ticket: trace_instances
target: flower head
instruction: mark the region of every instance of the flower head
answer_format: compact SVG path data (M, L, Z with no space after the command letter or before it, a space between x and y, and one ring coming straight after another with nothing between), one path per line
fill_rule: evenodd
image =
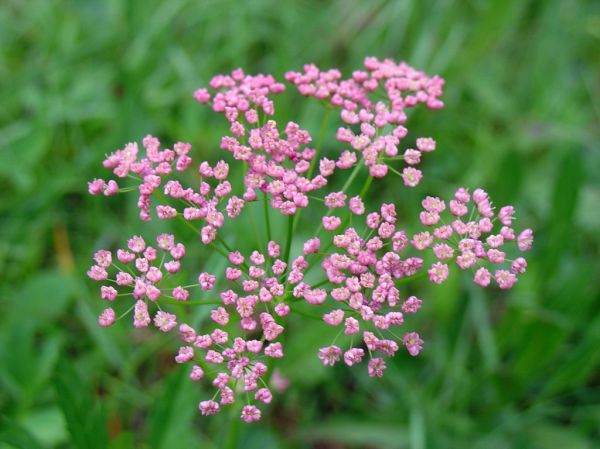
M522 257L508 259L510 246L514 246L515 232L511 226L514 218L515 209L511 206L505 206L496 211L488 194L482 189L476 189L472 195L464 188L459 188L452 199L448 203L436 197L428 197L423 200L422 205L424 209L420 216L420 222L431 230L418 233L413 236L413 245L417 250L424 251L430 248L439 262L434 263L428 271L430 280L439 284L447 279L449 271L448 262L454 261L462 270L473 270L473 283L483 287L489 286L493 278L501 289L510 289L518 280L517 275L525 272L528 262ZM520 233L516 240L518 251L527 251L532 247L533 233L529 228ZM442 219L443 214L448 218Z

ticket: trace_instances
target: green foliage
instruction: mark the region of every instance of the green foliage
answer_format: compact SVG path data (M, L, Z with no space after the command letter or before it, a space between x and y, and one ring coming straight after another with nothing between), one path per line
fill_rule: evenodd
M53 382L56 394L56 398L65 418L70 436L75 447L80 449L87 448L105 448L108 443L108 439L106 423L106 416L102 402L97 401L92 393L88 391L80 376L68 362L62 361L56 365L56 377Z
M0 272L0 448L147 448L228 447L451 448L594 448L600 440L600 315L600 237L600 60L600 5L592 0L386 1L330 0L172 1L4 0L0 6ZM95 287L84 276L94 249L117 245L139 228L131 196L102 201L86 196L86 181L102 173L102 155L151 132L165 141L192 141L195 156L215 160L224 123L192 100L191 93L214 74L241 66L249 72L273 72L277 77L308 62L350 70L371 54L403 60L446 79L445 109L436 112L416 111L411 117L411 136L432 135L440 148L425 162L426 182L413 191L380 182L371 199L396 201L401 217L416 217L419 198L426 194L442 194L459 185L485 186L497 203L516 203L521 225L536 229L536 240L528 272L510 293L484 292L457 276L441 287L417 283L406 289L425 298L424 312L415 323L427 340L427 349L420 358L396 357L383 380L372 381L360 370L322 369L313 353L330 331L309 318L291 323L299 340L290 345L283 369L294 382L286 394L278 397L259 426L234 425L233 415L200 420L194 407L205 393L172 363L174 339L132 331L125 322L105 331L94 323L100 306ZM285 119L295 119L317 136L324 113L318 106L291 95L276 104ZM261 208L250 206L238 225L253 231L244 236L230 228L241 246L252 243L255 230L264 226ZM297 239L309 237L315 217L304 215ZM222 262L195 249L194 257L211 267ZM275 219L272 232L283 239L287 222ZM326 137L324 151L340 150L331 134ZM206 310L196 310L190 320L200 321Z

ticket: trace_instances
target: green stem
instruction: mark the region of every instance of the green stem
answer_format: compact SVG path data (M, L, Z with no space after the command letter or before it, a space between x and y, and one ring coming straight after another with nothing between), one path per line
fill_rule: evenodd
M235 449L238 447L240 430L241 419L239 415L243 404L239 403L232 406L229 417L230 423L226 436L225 449Z
M346 193L347 190L356 177L361 168L362 168L364 164L364 160L362 157L361 159L356 165L351 174L342 188L342 192Z
M307 177L309 179L311 179L317 164L319 154L323 143L330 114L331 114L331 109L327 109L322 122L318 141L315 148L315 155L312 161ZM295 213L294 219L293 230L295 230L297 224L300 218L302 208Z
M317 144L315 148L315 155L311 164L308 174L308 179L311 179L317 164L319 154L321 149L329 119L331 112L329 108L325 113L321 126L319 137Z
M389 169L394 173L401 177L402 177L402 173L400 173L400 172L389 165L388 164L388 169Z
M219 234L217 234L216 239L216 241L220 242L223 246L228 252L232 252L233 251L232 249Z
M289 273L289 259L294 228L294 221L295 223L294 215L290 215L288 218L287 234L286 245L284 255L284 261L285 259L287 266L288 264L287 270Z
M269 204L266 192L263 192L264 199L263 204L264 216L266 227L267 236L267 240L268 242L272 241L271 225L269 211Z
M411 281L420 279L424 278L428 275L427 271L423 271L423 272L410 276L401 278L395 281L396 284L402 284L411 282Z
M172 299L164 299L164 298L157 301L163 304L178 305L184 306L187 305L222 305L224 302L216 300L210 301L193 300L189 301L180 301Z
M322 286L330 282L328 281L330 280L326 279L316 284L311 286L312 289L314 289Z
M299 315L304 317L319 321L323 320L322 316L317 315L307 312L295 308L291 308L291 312Z
M360 193L360 197L363 198L366 194L373 180L373 176L369 175Z

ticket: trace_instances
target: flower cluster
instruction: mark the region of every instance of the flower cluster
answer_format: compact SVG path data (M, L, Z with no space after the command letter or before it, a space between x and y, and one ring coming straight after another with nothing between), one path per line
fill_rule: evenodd
M216 92L213 97L207 88L201 88L195 91L194 97L198 102L212 105L213 111L225 114L232 125L232 133L237 134L233 129L244 126L238 121L238 114L250 124L258 124L259 116L259 111L271 117L275 112L274 104L269 95L280 94L285 90L285 85L276 81L272 75L246 75L242 69L236 69L229 75L217 75L212 78L209 83L210 88Z
M327 184L326 178L321 174L311 179L303 175L307 173L315 156L315 150L304 146L311 142L311 136L307 131L300 129L297 124L290 122L286 125L284 139L280 134L275 121L269 119L264 126L251 129L247 145L242 145L236 137L224 137L221 143L221 148L231 152L234 159L245 162L249 168L244 180L247 188L243 199L250 200L256 199L257 191L261 191L270 196L271 200L271 206L285 215L294 215L299 208L306 208L309 203L308 193L319 189Z
M217 92L213 99L207 89L203 88L196 91L195 97L199 102L211 104L214 111L223 113L230 124L231 136L224 136L221 141L221 149L230 152L235 160L244 162L247 167L247 173L244 179L246 189L243 198L246 202L255 200L259 191L269 195L271 199L271 206L286 215L294 215L299 208L306 208L309 203L308 193L319 189L327 184L326 176L332 175L333 171L328 169L311 179L309 172L316 155L315 149L308 147L312 140L311 135L293 122L288 122L283 132L279 131L277 121L270 119L261 125L261 112L266 116L272 116L275 112L274 104L268 95L280 93L284 90L284 85L275 81L272 76L247 76L239 69L232 72L231 76L219 75L213 78L208 85Z
M191 149L191 144L177 142L173 148L160 150L160 143L158 139L149 135L144 138L142 143L145 150L145 157L139 158L139 149L137 143L129 143L123 149L115 151L106 157L103 164L105 168L111 169L116 176L120 178L130 177L144 181L139 186L139 195L137 205L140 211L140 218L144 221L150 220L151 196L155 189L159 187L162 177L170 175L174 169L180 172L185 171L190 165L192 161L188 154ZM106 182L102 179L95 179L88 184L89 194L96 195L103 193L108 196L113 195L119 192L119 187L116 180L110 180Z
M255 250L249 258L250 265L245 271L245 258L237 251L228 254L230 264L225 271L228 288L221 290L218 296L222 303L209 314L213 325L204 327L202 334L187 324L179 326L179 336L184 343L175 359L177 363L191 362L190 379L198 381L210 375L212 385L217 389L213 398L200 402L199 408L203 415L211 415L219 412L224 405L232 404L237 394L243 394L249 401L243 408L241 418L248 423L260 419L261 413L255 404L249 403L250 393L257 403L271 403L272 393L265 378L268 371L266 359L284 357L283 346L279 339L285 328L279 323L291 310L285 299L285 286L279 278L286 273L287 264L280 258L280 246L274 242L269 242L267 256ZM307 266L302 256L292 262L292 268L287 275L287 281L300 274ZM241 332L249 337L229 336Z
M369 353L368 375L381 377L386 366L385 360L381 356L392 357L399 348L397 340L405 346L411 355L417 355L422 348L422 341L417 333L410 332L399 338L393 330L404 323L404 314L417 313L423 301L414 296L402 299L400 289L395 285L397 280L414 276L422 266L423 261L416 257L402 258L401 254L409 246L406 232L397 227L396 207L392 204L383 204L378 212L369 213L365 218L365 228L362 235L356 228L350 227L340 234L334 235L332 239L334 250L325 257L321 265L330 287L316 290L305 284L299 284L294 291L294 296L301 296L312 304L322 304L328 297L333 300L335 308L323 315L323 321L332 326L341 326L346 336L362 335L357 347L354 346L354 336L345 352L335 344L320 349L319 356L324 365L333 365L342 358L348 366L360 363L365 355L364 347ZM304 247L305 254L310 254L321 244L317 238ZM358 215L364 214L364 208L354 204L351 210Z
M135 236L128 240L127 248L116 250L116 261L113 261L113 254L107 250L100 250L95 253L94 258L95 264L87 271L88 277L97 282L107 282L107 285L102 285L100 289L101 298L112 303L119 297L131 296L135 302L127 312L134 309L133 318L133 323L136 328L147 327L151 321L147 301L154 302L165 296L180 301L186 301L190 293L183 286L177 286L170 290L171 296L158 286L163 279L178 272L181 267L181 262L186 252L185 246L181 243L176 243L173 234L161 234L156 238L157 248L147 245L143 238L139 236ZM162 332L168 332L176 326L176 316L158 309L154 317L154 323ZM100 315L99 324L104 327L114 324L116 317L114 310L109 306ZM112 267L116 272L114 278L110 277L108 271Z
M318 98L328 109L338 108L344 125L336 131L336 139L349 147L332 160L319 155L320 143L313 147L310 133L291 121L282 126L276 122L274 98L286 88L271 75L246 75L240 68L229 75L217 75L193 96L226 118L230 129L220 142L223 161L191 161L192 145L180 142L163 150L158 139L148 134L142 141L143 155L135 142L107 156L103 163L118 179L95 179L88 184L89 194L109 196L136 190L141 221L177 219L187 225L208 248L227 260L220 273L187 256L183 267L186 246L169 233L159 234L153 247L137 235L128 240L126 248L97 251L87 276L100 283L100 297L111 304L101 312L97 323L105 328L130 315L135 328L154 326L163 332L177 332L181 341L174 363L187 364L191 381L205 381L214 388L214 394L198 402L201 415L213 415L237 402L243 422L257 422L277 391L283 391L288 383L275 366L284 355L288 336L296 323L287 321L289 315L312 318L340 330L334 339L313 350L326 367L341 361L350 367L365 361L369 377L382 377L391 358L406 351L415 357L423 350L424 340L412 329L402 330L424 303L402 286L425 277L437 285L447 278L451 260L464 270L474 269L474 283L487 288L493 278L501 289L511 288L528 265L522 256L510 260L506 245L515 240L517 249L524 252L532 247L533 233L529 228L517 234L513 228L514 208L508 205L495 211L486 191L459 189L448 203L434 196L423 199L419 221L429 229L410 235L400 223L395 205L387 202L375 208L365 206L370 181L396 171L407 186L417 186L423 175L417 167L423 153L436 150L435 139L420 137L400 154L399 146L408 134L406 110L421 103L432 109L441 108L442 78L424 74L403 63L366 57L364 67L345 80L338 70L320 71L315 65L306 65L303 72L287 72L286 77L302 95ZM265 226L254 244L242 229L236 239L222 234L226 220L242 215L250 202L262 202ZM297 227L302 211L315 203L320 200L328 210L314 220L318 226L313 232ZM176 311L193 307L211 307L203 321L191 322ZM369 175L360 195L348 195L360 167L367 166ZM343 187L325 191L334 175L353 167ZM286 230L271 225L271 211L289 216ZM390 163L399 159L407 165L400 173ZM318 309L318 316L302 309ZM306 241L294 242L301 233ZM183 285L190 272L193 280ZM185 185L196 176L193 186ZM126 179L134 185L121 185Z
M202 334L186 323L179 325L179 336L184 343L175 358L176 363L193 362L189 377L196 382L208 376L217 390L213 398L200 403L200 411L205 415L216 414L223 405L232 404L238 393L252 393L257 402L270 403L272 392L263 378L267 372L266 358L280 359L284 355L282 342L277 341L285 328L276 321L281 320L290 312L290 307L285 301L285 286L299 283L308 264L302 255L291 261L291 269L287 271L287 263L280 259L281 252L280 245L272 241L268 245L266 255L254 250L248 260L237 251L228 254L229 266L225 268L223 283L227 286L215 294L219 299L219 304L209 313L213 325L204 325ZM146 327L152 322L148 307L152 302L158 305L153 321L155 326L165 333L177 327L177 315L163 311L159 304L170 304L163 299L185 302L190 296L189 289L198 287L202 290L214 292L218 281L216 276L203 272L198 276L198 283L193 285L159 288L160 282L180 270L180 261L185 254L185 247L168 234L160 234L157 239L157 247L164 252L159 265L153 264L158 258L158 250L146 244L141 237L135 236L128 241L128 249L119 249L117 253L118 263L123 264L123 268L112 262L112 252L105 250L98 251L94 257L96 263L88 272L88 276L97 282L108 281L117 286L121 291L110 285L101 286L101 298L112 302L119 296L133 296L135 302L126 313L133 309L134 327ZM249 403L243 408L242 419L250 423L260 418L260 409ZM100 314L99 323L103 328L115 323L115 311L108 307ZM107 269L113 265L117 271L115 279L109 279ZM241 332L249 338L229 336ZM168 254L173 259L164 262ZM206 305L214 304L207 300ZM221 397L215 402L217 394Z
M334 69L323 71L313 64L306 65L303 72L290 71L286 75L286 79L294 84L302 95L314 97L340 109L340 118L347 125L338 129L336 137L340 142L350 145L351 149L343 151L336 163L339 168L349 168L357 163L359 152L371 176L378 178L385 177L390 169L395 172L388 162L402 159L407 165L400 174L405 185L413 187L419 183L422 177L422 172L414 167L421 162L422 153L434 151L437 143L430 137L423 137L416 139L416 148L407 148L400 156L398 146L408 133L408 129L404 126L407 120L406 109L422 103L431 109L443 108L443 103L440 99L444 82L439 76L430 77L402 62L398 64L388 59L381 61L373 57L367 57L364 64L365 70L354 71L350 79L343 79L339 70Z
M474 269L473 282L483 287L490 286L492 276L501 289L510 289L517 281L517 276L525 272L527 267L527 260L521 256L512 260L507 258L507 253L504 247L510 242L516 240L518 250L522 252L531 249L533 242L533 230L526 229L517 235L512 227L514 219L514 206L504 206L496 213L487 193L482 189L476 189L472 195L464 188L459 188L447 205L444 201L436 197L427 197L422 202L423 210L420 214L420 220L422 224L433 229L415 234L410 241L416 250L423 251L430 248L438 260L428 271L430 281L440 284L447 279L449 270L447 262L453 260L463 270ZM447 208L448 221L444 221L442 217Z

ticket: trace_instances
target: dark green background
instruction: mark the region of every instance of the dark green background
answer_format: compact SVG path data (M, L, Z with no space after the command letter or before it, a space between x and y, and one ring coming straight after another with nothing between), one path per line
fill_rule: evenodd
M0 437L0 448L204 448L229 447L380 448L517 448L580 449L600 446L600 232L600 3L589 0L390 1L174 0L106 1L4 0L0 6ZM214 74L242 66L247 72L272 72L277 78L309 61L350 72L367 55L400 59L446 79L445 110L434 112L420 110L410 116L411 133L436 137L439 150L425 158L423 186L409 191L390 178L371 189L371 201L397 201L404 221L415 221L419 198L426 194L448 195L456 186L486 187L497 203L515 203L520 225L537 231L529 271L510 293L478 289L456 274L442 287L413 287L426 301L418 324L428 348L418 359L397 356L382 381L368 379L363 369L321 369L314 350L330 338L322 325L296 321L284 368L294 384L274 402L260 425L231 424L228 416L201 419L195 405L204 395L171 360L176 343L172 338L133 331L126 322L104 331L94 324L101 305L95 285L84 276L94 249L121 244L140 229L132 196L104 200L86 196L86 181L107 174L100 165L103 155L153 132L167 145L178 140L191 141L195 158L216 159L224 122L191 99L191 93ZM277 103L282 119L295 119L316 135L324 112L290 90ZM325 147L337 151L332 125ZM301 226L296 241L308 237L309 226ZM218 260L204 253L207 266ZM306 222L319 218L305 213Z

